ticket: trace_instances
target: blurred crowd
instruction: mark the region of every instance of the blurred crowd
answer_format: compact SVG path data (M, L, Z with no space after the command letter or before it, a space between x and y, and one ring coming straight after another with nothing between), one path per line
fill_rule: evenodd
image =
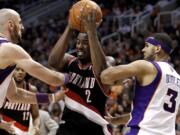
M178 73L180 73L180 22L175 26L168 24L161 24L160 31L152 22L144 33L136 32L132 37L131 32L131 27L129 26L124 27L124 30L118 23L118 21L114 21L112 16L119 16L127 11L131 11L131 15L136 16L146 8L148 8L151 13L151 21L153 22L159 11L158 7L153 5L158 1L152 0L112 0L111 4L105 0L94 0L103 8L104 18L102 23L98 30L103 37L108 35L114 32L119 32L118 37L107 39L102 45L104 50L107 55L113 56L116 60L116 64L124 64L142 58L141 50L144 45L144 39L148 36L155 32L165 32L169 34L173 40L174 51L172 54L172 58L171 62L173 66L174 66ZM61 35L67 23L67 19L52 18L47 21L39 22L39 25L33 25L26 27L22 43L22 45L29 53L35 60L41 63L46 66L48 66L47 59L48 61L48 56L53 46ZM121 85L112 87L112 93L110 98L107 103L107 110L111 116L118 116L127 113L131 111L131 102L133 95L133 80L131 80L125 85ZM43 109L48 111L53 119L58 123L62 122L61 119L61 114L64 106L62 102L60 103L56 103L52 105L40 107ZM37 87L40 92L49 92L57 88L50 87L37 80L33 78L29 77L29 81ZM15 4L10 4L6 1L3 6L6 7L10 7L14 6L14 9L18 9L22 11L24 5L31 4L39 0L32 0L28 1L24 0L20 1L20 0L13 3ZM127 129L123 126L112 126L114 135L122 135ZM75 49L76 37L77 33L75 31L74 36L69 45L69 52L71 52ZM177 131L177 135L180 135L180 113L178 113L177 118L176 127ZM111 17L112 19L106 19Z

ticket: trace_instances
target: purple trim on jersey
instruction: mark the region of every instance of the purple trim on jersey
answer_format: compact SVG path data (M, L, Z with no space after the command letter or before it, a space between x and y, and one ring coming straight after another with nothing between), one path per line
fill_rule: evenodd
M141 127L139 127L139 123L143 120L144 116L144 114L154 94L158 86L161 79L161 77L162 73L160 68L158 64L156 62L152 62L152 63L156 68L158 72L157 71L157 76L155 78L152 83L146 86L140 86L138 82L136 81L135 95L133 101L133 109L131 113L132 117L132 118L128 124L129 128L130 126L133 131L134 127L136 130ZM131 135L131 131L130 134L127 135ZM132 134L135 135L137 134Z
M8 40L4 39L0 39L0 46L3 42L4 43L10 42Z
M0 69L0 84L4 81L9 74L14 70L16 66L14 65L15 66L10 66L4 69Z

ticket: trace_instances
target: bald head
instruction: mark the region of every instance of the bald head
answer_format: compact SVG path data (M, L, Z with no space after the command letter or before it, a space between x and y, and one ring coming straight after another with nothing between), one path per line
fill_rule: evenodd
M2 25L8 21L10 20L14 21L16 18L20 16L19 13L18 13L14 10L13 9L3 8L4 9L0 9L0 19L1 17L0 22L1 26Z
M0 32L1 36L5 37L10 40L10 41L14 43L18 43L21 39L22 35L22 32L24 28L22 23L20 15L15 10L11 9L3 8L4 9L0 9Z

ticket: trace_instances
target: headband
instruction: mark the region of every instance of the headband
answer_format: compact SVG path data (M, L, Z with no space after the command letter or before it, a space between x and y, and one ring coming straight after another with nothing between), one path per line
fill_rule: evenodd
M157 40L153 37L149 37L145 39L145 42L149 43L155 46L156 46L160 45L163 50L169 54L171 54L172 50L171 48L164 44L163 44Z

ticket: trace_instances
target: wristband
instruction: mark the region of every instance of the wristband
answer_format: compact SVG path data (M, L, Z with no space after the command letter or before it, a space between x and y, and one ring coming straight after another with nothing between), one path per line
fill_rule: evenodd
M36 95L37 101L40 105L41 104L49 103L49 98L48 94L44 93L37 93Z
M65 77L64 82L65 85L69 82L70 76L69 74L65 73Z

